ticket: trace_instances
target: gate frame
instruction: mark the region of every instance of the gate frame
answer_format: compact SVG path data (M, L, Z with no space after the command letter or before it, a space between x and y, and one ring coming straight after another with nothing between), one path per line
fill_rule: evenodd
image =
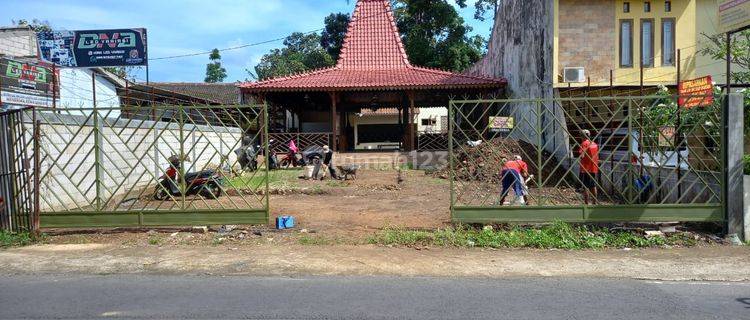
M559 221L576 223L617 222L716 222L725 224L738 214L729 210L726 201L728 192L733 199L742 197L742 189L727 190L728 179L736 179L736 164L727 163L729 138L736 138L738 130L730 131L727 127L734 128L737 124L729 125L728 110L742 109L741 98L733 98L733 94L725 95L725 101L720 109L722 122L721 139L722 156L716 158L721 159L720 189L722 197L718 204L655 204L635 205L631 204L617 205L569 205L518 207L514 206L457 206L455 185L456 175L456 156L454 150L454 140L456 103L541 103L546 102L581 101L589 98L518 99L496 99L450 100L448 109L449 125L449 158L450 202L451 220L455 223L533 223ZM657 98L651 95L642 97L598 97L594 99L610 98L614 99ZM735 160L737 151L741 159L742 147L738 151L735 147L733 155ZM741 116L733 122L743 121ZM739 174L742 175L741 160ZM742 135L741 130L739 130L740 142Z
M42 212L38 213L39 228L87 228L110 227L146 227L169 226L212 225L243 224L268 224L270 216L269 171L268 165L263 165L265 169L261 171L265 182L262 187L264 196L262 208L243 209L218 209L131 211L98 211L94 210L66 212ZM262 142L264 154L269 155L268 105L265 103L245 105L262 109L255 120L262 126L263 130L257 134ZM73 108L72 111L91 111L94 124L95 140L100 140L98 132L101 125L99 111L112 108L97 108L95 104L93 108ZM34 136L35 158L38 159L40 151L38 147L41 136ZM34 132L40 132L41 121L35 120L33 124ZM185 109L191 109L191 106L175 105L180 110L181 118ZM35 178L36 189L38 192L41 177ZM32 108L33 118L37 120L37 108ZM162 107L143 107L143 109L165 109ZM99 173L97 169L96 180L100 180ZM225 108L222 106L212 106L209 108ZM183 130L181 122L180 135L184 134ZM202 110L208 107L197 107ZM35 173L39 167L37 162ZM98 166L98 159L94 166ZM182 142L180 148L183 148Z

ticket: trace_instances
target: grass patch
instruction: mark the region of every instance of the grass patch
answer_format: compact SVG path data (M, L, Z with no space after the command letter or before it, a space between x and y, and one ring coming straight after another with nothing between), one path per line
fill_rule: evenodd
M343 244L341 243L344 242L339 239L335 239L319 235L303 235L298 238L298 243L302 245L321 246L327 246L339 244Z
M34 243L34 241L30 233L25 232L17 233L5 231L0 230L0 248L16 247L21 246L25 246Z
M693 246L697 243L690 235L678 234L663 237L654 237L648 238L630 231L617 231L591 226L573 226L564 222L556 222L539 228L521 227L517 226L499 230L487 229L480 230L466 227L447 228L434 231L414 231L395 228L384 229L368 239L369 244L408 246L438 246L463 247L517 248L567 249L574 250L583 249L656 247L666 245Z
M228 187L239 189L246 189L257 190L265 187L266 179L264 172L254 172L252 173L248 173L238 177L227 179L225 183ZM273 170L268 172L268 182L270 187L278 187L296 185L295 182L299 180L299 176L302 175L302 170L298 169L280 169L278 170Z

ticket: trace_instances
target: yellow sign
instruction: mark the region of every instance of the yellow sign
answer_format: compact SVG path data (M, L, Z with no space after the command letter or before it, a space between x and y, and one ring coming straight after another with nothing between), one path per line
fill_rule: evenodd
M489 117L489 128L491 129L502 130L506 130L508 131L514 128L514 118L512 117Z
M719 31L726 32L734 31L750 25L750 0L717 0L718 6L718 11Z

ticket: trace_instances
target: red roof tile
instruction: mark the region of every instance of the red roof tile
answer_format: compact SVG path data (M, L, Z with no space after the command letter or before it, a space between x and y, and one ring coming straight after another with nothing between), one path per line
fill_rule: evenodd
M282 91L302 91L325 90L337 91L350 90L403 89L496 88L505 85L505 80L457 74L445 71L412 66L409 61L398 32L393 14L388 0L359 0L357 4L344 41L340 57L335 67L328 68L290 76L276 78L258 82L250 82L239 85L247 92Z

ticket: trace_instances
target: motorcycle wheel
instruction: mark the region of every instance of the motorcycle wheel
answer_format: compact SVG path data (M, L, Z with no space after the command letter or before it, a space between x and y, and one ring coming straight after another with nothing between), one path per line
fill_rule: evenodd
M280 168L284 168L288 169L292 164L293 163L286 158L282 160L281 160L280 164Z
M167 191L160 185L158 186L157 186L155 191L154 194L154 199L160 201L166 200L168 197L169 196Z
M216 199L220 197L221 195L221 189L218 184L214 183L208 183L201 189L200 194L202 196L209 199Z

